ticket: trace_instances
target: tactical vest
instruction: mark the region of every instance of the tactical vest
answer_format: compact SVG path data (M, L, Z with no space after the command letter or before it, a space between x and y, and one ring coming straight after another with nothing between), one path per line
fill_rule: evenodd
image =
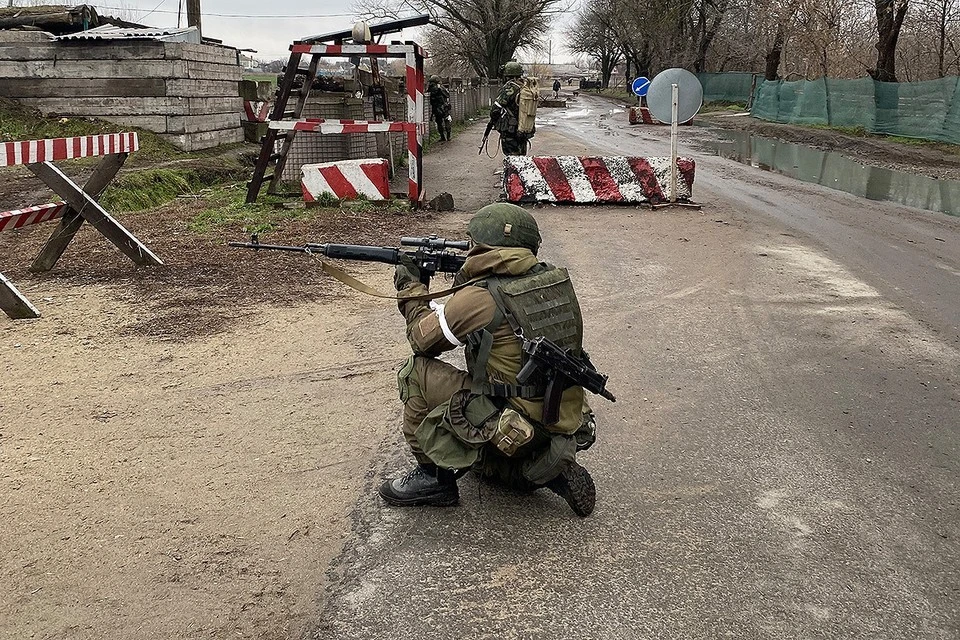
M507 104L501 104L498 100L495 104L501 108L501 114L495 125L495 129L503 135L514 136L518 133L519 119L519 99L522 86L517 80L510 80L506 83L514 87L515 93Z
M581 310L567 271L542 262L521 277L491 277L473 285L485 287L493 298L496 306L493 318L487 326L467 336L466 360L473 382L472 393L504 398L515 397L529 399L543 397L547 380L540 380L524 385L490 382L486 368L493 342L493 334L505 320L518 337L527 338L546 337L575 356L581 356L583 331Z

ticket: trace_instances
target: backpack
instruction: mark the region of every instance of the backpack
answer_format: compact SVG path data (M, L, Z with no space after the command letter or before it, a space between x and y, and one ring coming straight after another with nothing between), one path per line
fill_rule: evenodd
M536 113L540 95L538 80L534 78L520 78L521 86L519 100L519 107L517 133L533 136L535 130L535 125Z

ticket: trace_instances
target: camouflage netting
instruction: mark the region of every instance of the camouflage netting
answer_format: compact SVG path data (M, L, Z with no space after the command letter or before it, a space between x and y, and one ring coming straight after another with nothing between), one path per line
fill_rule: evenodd
M862 127L868 132L960 144L960 78L951 77L935 80L910 83L885 83L866 78L854 80L822 79L811 81L765 81L758 85L751 110L752 116L769 121L792 124L817 124L841 127Z
M719 101L734 102L746 104L749 100L754 74L747 72L731 72L727 73L702 73L696 74L703 88L703 98L704 102ZM757 80L762 82L762 76Z

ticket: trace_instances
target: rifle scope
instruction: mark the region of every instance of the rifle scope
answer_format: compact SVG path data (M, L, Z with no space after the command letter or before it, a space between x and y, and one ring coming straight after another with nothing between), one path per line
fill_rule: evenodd
M399 243L403 246L412 246L436 250L449 249L453 249L465 251L469 250L469 241L461 241L449 240L432 235L428 237L402 237Z

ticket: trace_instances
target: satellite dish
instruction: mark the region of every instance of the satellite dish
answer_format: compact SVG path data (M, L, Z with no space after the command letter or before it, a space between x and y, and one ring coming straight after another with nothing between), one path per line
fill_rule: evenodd
M354 24L352 31L352 38L355 43L362 44L369 43L372 39L371 31L368 24L364 21L359 21Z
M703 104L703 89L701 83L693 73L681 68L672 68L663 71L656 75L650 84L646 97L649 110L654 117L661 122L672 123L672 84L678 84L678 110L677 119L678 123L687 122L695 116Z

